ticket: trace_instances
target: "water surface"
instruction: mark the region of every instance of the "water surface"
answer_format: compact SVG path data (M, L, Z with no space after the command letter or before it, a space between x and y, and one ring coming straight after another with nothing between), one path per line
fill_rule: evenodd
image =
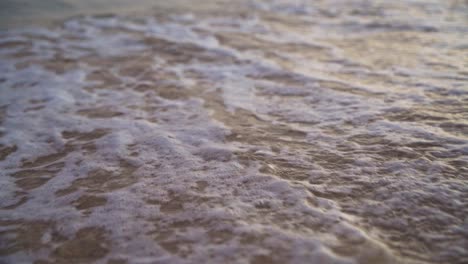
M468 262L468 48L467 5L461 1L396 1L332 0L312 1L227 1L152 3L145 10L128 12L96 7L91 15L75 2L49 2L22 9L17 2L1 2L17 12L34 13L40 22L27 26L12 23L0 36L0 263L411 263L464 263ZM56 8L65 14L82 15L50 24L41 16ZM83 7L101 3L82 1Z

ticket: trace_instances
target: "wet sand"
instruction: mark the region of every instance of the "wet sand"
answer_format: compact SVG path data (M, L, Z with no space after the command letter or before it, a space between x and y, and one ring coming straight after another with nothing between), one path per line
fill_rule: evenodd
M185 0L162 1L144 0L82 0L78 1L70 0L45 0L41 1L29 0L4 0L0 2L0 29L3 30L34 26L53 26L60 25L66 18L90 15L102 16L109 15L124 15L136 17L149 16L160 13L164 13L168 14L172 13L200 11L213 13L218 11L220 6L229 9L236 9L240 6L245 6L246 2L236 2L224 0L200 1L193 5L193 1Z
M123 5L124 12L91 8L101 15L82 15L63 20L43 19L33 27L16 24L0 34L0 263L425 263L465 263L468 259L468 110L468 28L467 5L462 1L452 3L441 1L260 1L204 2L191 6L183 2L157 3L143 11L130 11ZM85 1L62 17L91 10Z

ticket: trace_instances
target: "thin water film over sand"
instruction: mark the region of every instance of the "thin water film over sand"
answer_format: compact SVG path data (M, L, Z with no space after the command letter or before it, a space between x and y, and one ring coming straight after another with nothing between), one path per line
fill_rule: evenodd
M316 1L254 0L234 2L200 2L200 7L177 6L155 9L153 14L137 15L78 16L51 27L26 27L0 32L0 263L344 263L415 263L468 263L468 5L462 1L398 1L328 0Z

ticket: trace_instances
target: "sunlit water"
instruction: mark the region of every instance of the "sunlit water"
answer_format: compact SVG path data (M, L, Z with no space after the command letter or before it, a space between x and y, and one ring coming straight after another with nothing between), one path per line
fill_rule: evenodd
M0 32L0 263L368 263L468 263L468 7L464 1L359 1L355 0L291 1L255 1L196 1L190 5L168 4L139 15L106 15L71 18L55 26L22 27Z

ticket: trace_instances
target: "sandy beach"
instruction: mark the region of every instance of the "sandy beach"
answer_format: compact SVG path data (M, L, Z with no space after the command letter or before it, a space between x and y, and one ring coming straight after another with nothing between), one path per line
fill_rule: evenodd
M44 1L2 1L0 41L0 263L266 263L415 264L468 263L468 26L468 4L463 1L414 0L394 1L334 0L308 1L302 0L196 1L135 1Z

